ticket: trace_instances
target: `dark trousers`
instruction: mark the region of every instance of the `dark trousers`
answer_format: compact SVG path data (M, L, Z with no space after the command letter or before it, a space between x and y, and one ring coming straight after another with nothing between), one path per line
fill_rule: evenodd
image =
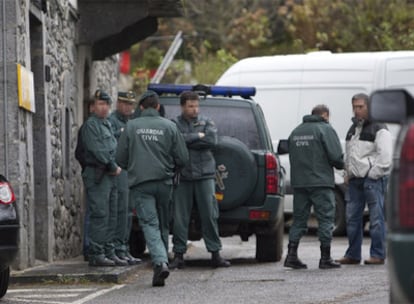
M196 204L201 222L202 235L207 249L210 252L220 251L222 246L219 236L218 223L219 210L217 201L215 197L215 181L212 179L203 179L205 180L187 181L181 181L174 193L173 208L173 251L176 253L185 253L187 248L188 231L192 208Z
M289 241L294 242L299 242L301 238L307 231L307 224L312 206L314 207L314 211L318 222L318 235L321 245L326 246L330 246L332 238L332 233L334 225L335 209L335 199L333 189L328 187L311 187L307 188L294 188L293 215L293 223L289 232Z

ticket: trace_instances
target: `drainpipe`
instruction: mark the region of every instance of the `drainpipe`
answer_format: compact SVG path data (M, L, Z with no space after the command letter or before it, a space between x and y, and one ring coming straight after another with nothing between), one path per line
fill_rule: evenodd
M4 117L3 122L4 126L3 131L4 129L4 173L7 179L8 177L8 125L7 121L8 121L7 86L7 62L6 49L7 51L6 44L7 39L6 26L6 0L2 0L2 18L3 36L2 34L3 42L3 101L4 109L3 113Z

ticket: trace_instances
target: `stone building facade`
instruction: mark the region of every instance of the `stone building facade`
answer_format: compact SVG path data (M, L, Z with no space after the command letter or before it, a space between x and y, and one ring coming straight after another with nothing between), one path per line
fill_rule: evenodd
M117 92L118 68L118 52L156 31L157 24L156 17L172 17L181 15L181 2L174 0L159 1L143 0L129 0L124 7L118 4L116 9L112 9L113 1L95 0L1 0L0 34L0 173L7 176L15 190L20 218L19 253L14 268L23 269L34 265L36 260L51 261L73 257L81 254L84 207L83 202L83 188L79 166L73 156L77 138L77 130L87 116L87 102L97 88L102 88L115 97ZM30 111L20 107L18 89L22 84L17 77L18 64L32 73L34 84L34 108ZM91 22L95 7L101 11L116 24L106 30L101 28L104 19ZM127 30L143 23L147 25L139 37L131 38ZM114 22L126 14L122 10L135 8L135 18L123 18L123 22ZM173 7L165 15L165 6ZM129 43L117 44L128 39Z

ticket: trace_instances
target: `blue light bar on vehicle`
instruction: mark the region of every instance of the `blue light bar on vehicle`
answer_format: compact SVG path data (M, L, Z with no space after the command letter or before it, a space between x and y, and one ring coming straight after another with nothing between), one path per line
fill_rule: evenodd
M202 94L216 96L224 96L229 97L236 96L240 96L244 98L249 98L255 95L256 91L255 87L248 87L226 86L215 86L199 85L175 84L148 84L148 90L154 90L158 95L167 94L174 94L178 95L185 91L193 91L198 92Z

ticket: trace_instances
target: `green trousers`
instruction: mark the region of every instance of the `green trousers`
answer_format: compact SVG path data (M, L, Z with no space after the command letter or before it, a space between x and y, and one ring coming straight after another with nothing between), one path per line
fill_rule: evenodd
M181 181L174 193L173 206L173 251L176 253L185 253L187 249L188 231L192 209L194 204L196 204L201 223L202 236L206 247L209 252L213 252L221 250L222 246L219 236L218 224L219 210L217 201L215 197L215 182L213 178L193 181Z
M117 213L116 222L111 225L115 227L115 233L114 244L116 253L126 253L128 246L129 236L129 232L131 228L131 224L129 222L132 218L129 213L129 203L128 205L129 195L128 178L127 171L123 170L119 176L117 176L117 186L118 196Z
M334 225L335 209L335 199L333 189L328 187L312 187L308 188L294 188L293 215L293 222L289 232L289 241L298 243L303 235L307 232L307 224L310 214L311 206L313 206L316 217L318 221L318 237L322 246L330 246L332 238L332 233Z
M116 180L115 176L104 174L97 180L96 175L95 168L91 167L86 167L82 175L86 190L87 207L89 212L89 232L88 230L89 246L88 255L91 260L98 256L103 255L110 256L114 254L114 239L115 227L111 226L116 221L117 213L117 193Z
M130 199L133 206L135 206L137 212L137 216L145 237L147 247L154 265L158 265L162 263L168 263L168 246L169 228L170 206L172 191L172 184L170 180L164 181L152 181L140 184L134 187L130 188Z

